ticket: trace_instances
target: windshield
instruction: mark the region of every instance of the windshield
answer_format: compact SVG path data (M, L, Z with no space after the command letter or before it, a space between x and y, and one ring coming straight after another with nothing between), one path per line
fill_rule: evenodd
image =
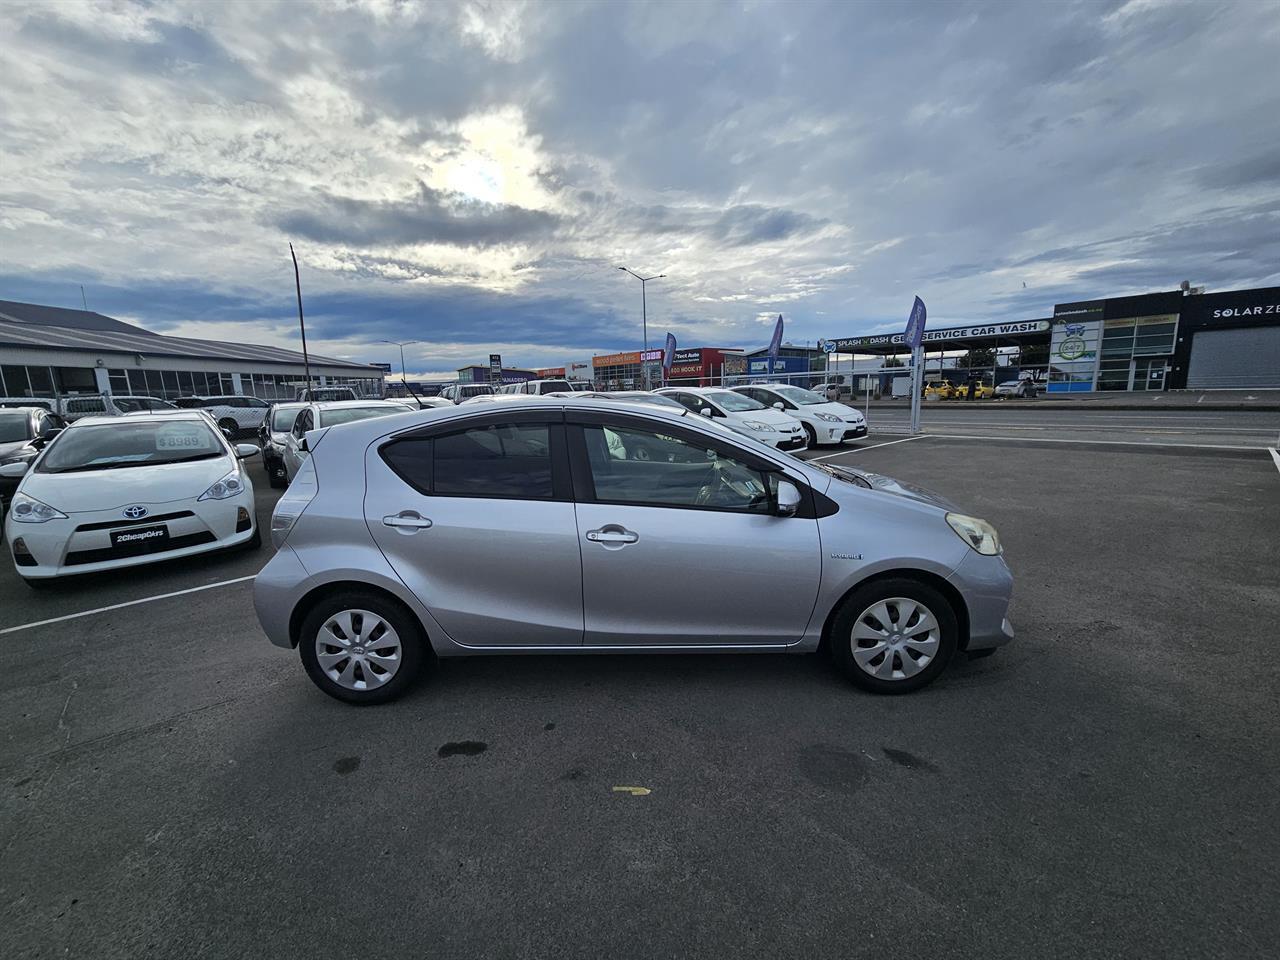
M29 416L25 413L15 414L0 412L0 443L9 443L30 439Z
M130 418L125 422L72 428L63 432L49 447L38 468L41 473L62 473L182 462L227 456L227 447L204 420L184 420L161 422L136 421Z
M740 412L767 409L766 405L760 403L744 395L725 390L726 391L712 391L703 395L707 399L727 410L733 412Z
M286 432L290 430L296 418L298 411L303 408L299 405L285 408L278 408L273 412L271 428L273 432Z
M325 427L393 414L405 412L406 408L388 405L389 406L326 409L319 412L319 419L318 426Z
M780 396L798 405L814 405L828 402L824 396L812 391L789 385L780 385L770 389Z
M570 384L565 380L547 380L539 384L539 393L544 395L552 392L571 391Z

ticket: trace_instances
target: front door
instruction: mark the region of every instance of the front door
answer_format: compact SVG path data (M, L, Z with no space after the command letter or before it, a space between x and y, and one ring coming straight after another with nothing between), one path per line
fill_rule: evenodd
M821 553L816 519L776 517L772 506L779 473L762 473L747 453L695 433L617 418L568 426L574 464L578 528L582 558L585 643L591 645L791 644L801 639L814 607L821 573Z
M480 418L466 426L415 432L368 450L365 518L369 529L393 568L455 642L474 647L580 646L583 629L581 561L561 423L514 413Z

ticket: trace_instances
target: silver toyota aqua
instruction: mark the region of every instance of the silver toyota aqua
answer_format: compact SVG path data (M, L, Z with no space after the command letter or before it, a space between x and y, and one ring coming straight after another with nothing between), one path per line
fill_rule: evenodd
M305 436L309 456L275 509L271 527L277 552L255 580L255 607L271 642L299 650L306 672L324 692L353 704L384 702L404 693L433 656L510 653L829 651L841 671L857 686L878 693L911 692L935 680L958 650L977 656L1013 639L1007 612L1013 582L993 527L925 491L872 474L797 459L749 437L718 429L686 411L601 400L530 397L509 402L424 410L315 430Z

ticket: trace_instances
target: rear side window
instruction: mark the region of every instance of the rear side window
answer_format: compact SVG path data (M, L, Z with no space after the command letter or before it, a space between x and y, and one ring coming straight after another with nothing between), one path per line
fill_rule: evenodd
M554 496L550 427L544 423L521 423L482 426L430 438L407 438L393 442L382 449L382 456L400 478L420 492L430 495L484 498L552 500Z

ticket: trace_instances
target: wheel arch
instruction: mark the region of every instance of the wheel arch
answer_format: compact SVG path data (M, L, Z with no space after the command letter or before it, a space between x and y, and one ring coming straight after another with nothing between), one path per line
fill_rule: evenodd
M912 579L938 590L949 602L956 617L958 631L957 650L964 651L969 645L970 621L968 608L962 594L946 579L934 573L917 568L897 568L877 572L851 585L831 607L824 622L818 649L825 652L829 649L833 623L843 606L856 591L869 584L888 579Z
M431 645L428 631L420 616L404 601L389 590L366 581L344 580L335 580L318 585L299 598L294 605L289 617L289 635L291 647L297 648L300 641L300 630L303 621L316 604L332 596L348 592L356 592L376 595L401 609L419 629L424 646L430 651Z

